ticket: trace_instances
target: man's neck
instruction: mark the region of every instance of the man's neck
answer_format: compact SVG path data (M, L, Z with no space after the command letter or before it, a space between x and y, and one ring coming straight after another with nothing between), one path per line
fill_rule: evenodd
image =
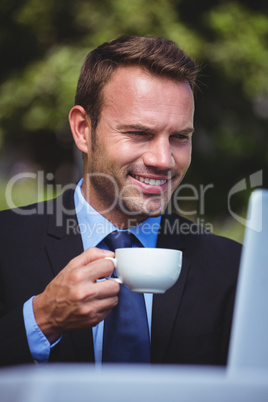
M81 191L84 198L96 211L116 227L120 230L124 230L129 229L138 225L148 218L150 217L146 215L137 214L133 214L133 212L128 214L124 211L124 212L115 206L111 209L107 207L103 206L100 211L98 200L94 200L94 197L90 197L84 185L82 185Z

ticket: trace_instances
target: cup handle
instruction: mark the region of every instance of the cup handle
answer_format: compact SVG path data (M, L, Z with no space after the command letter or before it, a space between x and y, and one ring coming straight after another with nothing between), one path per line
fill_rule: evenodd
M110 261L113 263L115 270L117 267L117 262L116 258L109 257L105 257L105 259ZM106 277L106 279L112 280L115 281L120 284L122 284L124 283L120 280L122 279L117 278L113 278L109 276L110 277Z

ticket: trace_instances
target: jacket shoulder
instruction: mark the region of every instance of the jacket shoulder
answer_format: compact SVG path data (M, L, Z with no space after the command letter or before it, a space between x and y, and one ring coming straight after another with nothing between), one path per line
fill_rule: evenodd
M184 217L174 214L170 215L167 215L163 221L162 229L165 233L169 233L173 239L177 237L185 249L194 250L195 254L206 256L216 256L221 259L225 260L229 257L238 261L240 260L242 245L236 241L225 237L214 234L211 230L209 230L204 226L198 224Z
M12 209L6 210L0 212L0 219L1 225L0 232L0 236L4 236L6 238L10 236L14 237L21 236L23 232L25 235L36 228L36 229L40 229L46 225L48 215L47 211L52 209L51 206L55 200L48 201L40 202L25 206Z
M34 203L26 206L0 211L0 220L1 224L0 229L0 237L8 238L9 236L13 238L24 236L31 233L31 234L44 232L48 225L50 218L53 220L58 216L69 215L74 212L74 203L73 190L67 190L67 191L55 198L50 200Z

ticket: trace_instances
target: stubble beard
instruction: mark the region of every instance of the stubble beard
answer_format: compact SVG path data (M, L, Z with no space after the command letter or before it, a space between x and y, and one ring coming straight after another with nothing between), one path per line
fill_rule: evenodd
M115 178L116 176L111 168L110 173L106 173L106 169L100 169L100 166L96 163L91 163L87 175L87 188L88 190L87 199L92 206L102 215L113 223L118 222L124 222L125 227L131 219L132 226L136 220L137 224L150 217L155 217L163 214L166 208L172 194L171 189L164 190L162 194L150 194L146 195L136 186L118 182Z
M97 211L112 223L124 222L123 226L128 226L127 222L131 221L137 224L149 217L154 217L162 215L165 211L173 192L175 191L173 179L170 180L166 189L160 194L145 194L135 185L127 183L127 179L122 179L118 178L118 169L111 165L108 166L103 156L101 146L95 137L94 149L92 149L92 159L87 161L87 200ZM123 178L127 178L129 172L133 172L138 173L139 168L134 165L130 165L125 170L119 173ZM142 168L140 173L144 173L144 168ZM177 178L176 181L182 181Z

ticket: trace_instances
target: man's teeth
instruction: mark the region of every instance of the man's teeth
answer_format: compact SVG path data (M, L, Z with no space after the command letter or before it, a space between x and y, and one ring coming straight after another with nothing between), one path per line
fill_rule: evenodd
M151 179L140 176L138 176L134 175L134 178L144 183L151 185L155 185L157 186L165 184L168 181L166 180L161 180Z

